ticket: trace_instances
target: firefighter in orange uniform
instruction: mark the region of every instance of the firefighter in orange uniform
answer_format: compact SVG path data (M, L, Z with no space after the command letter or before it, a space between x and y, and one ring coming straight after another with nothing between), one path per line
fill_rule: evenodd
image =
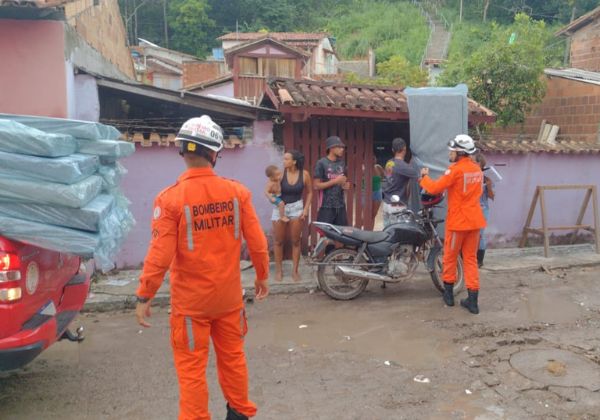
M479 201L482 193L483 174L478 164L473 161L470 157L476 150L473 139L469 135L460 134L449 142L449 155L451 164L443 176L436 180L430 179L428 168L423 168L421 172L422 178L420 182L421 187L431 194L438 194L448 189L448 211L444 244L443 267L444 292L443 299L447 306L454 306L454 297L453 288L456 281L457 265L457 258L462 252L465 280L468 291L468 298L461 300L461 305L474 314L479 314L478 302L479 278L477 262L477 253L480 231L486 224Z
M216 353L218 377L227 405L227 420L246 419L255 415L258 408L248 399L248 371L243 347L247 326L243 303L240 268L240 255L243 236L246 241L256 273L256 299L262 299L268 295L268 257L267 242L251 201L251 194L242 184L219 177L213 171L218 153L223 147L222 129L207 116L187 120L182 127L176 139L187 168L175 184L161 192L155 200L152 225L152 237L144 264L137 295L136 317L141 325L150 327L145 318L150 316L150 304L161 284L166 272L170 269L170 278L172 313L170 319L172 344L180 391L179 420L199 420L210 419L208 408L208 390L205 376L211 336Z

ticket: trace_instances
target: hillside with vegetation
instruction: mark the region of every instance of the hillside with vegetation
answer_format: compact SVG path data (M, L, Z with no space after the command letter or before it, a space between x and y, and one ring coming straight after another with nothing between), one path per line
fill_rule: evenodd
M598 6L599 0L277 0L119 0L131 45L140 37L166 47L203 57L210 53L211 48L219 46L216 38L225 33L236 31L325 31L332 35L340 59L365 59L370 48L374 50L377 62L377 78L364 80L354 75L347 75L348 82L403 86L421 86L430 83L427 72L420 67L430 36L429 18L447 21L451 34L447 59L437 83L443 85L467 84L472 97L497 112L500 124L511 124L522 121L529 108L543 97L545 87L540 81L544 68L565 65L566 40L554 35L558 28Z

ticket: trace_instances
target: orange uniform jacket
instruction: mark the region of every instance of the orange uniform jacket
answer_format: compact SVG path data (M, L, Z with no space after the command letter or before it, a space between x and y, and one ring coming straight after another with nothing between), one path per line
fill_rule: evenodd
M251 201L251 194L242 184L216 176L211 168L192 168L183 173L175 184L161 192L155 200L152 227L152 237L137 292L138 296L153 298L160 286L166 272L170 268L171 303L173 315L216 317L243 308L240 265L242 234L246 241L258 280L266 280L269 275L267 242Z
M452 231L463 231L480 229L485 227L486 223L480 203L480 197L482 193L483 178L483 174L478 164L468 157L463 157L451 165L442 177L436 181L425 175L420 182L421 187L431 194L438 194L448 189L448 213L446 223L446 229Z

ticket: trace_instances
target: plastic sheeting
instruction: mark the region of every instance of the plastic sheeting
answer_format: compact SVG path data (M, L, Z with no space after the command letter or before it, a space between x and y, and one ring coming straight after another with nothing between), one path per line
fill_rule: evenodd
M116 188L118 188L123 177L123 176L127 174L127 170L124 166L117 162L113 164L101 165L98 170L98 174L103 178L103 184L102 191L112 191Z
M60 134L50 134L27 126L14 121L0 120L0 151L11 153L48 157L60 157L69 155L75 153L78 144L72 136Z
M0 216L0 231L3 235L18 241L28 243L39 247L61 252L73 254L88 258L93 257L95 250L100 246L100 234L35 222L20 219L11 217Z
M109 214L115 203L115 199L111 195L101 194L81 209L76 209L60 206L54 206L35 204L8 202L0 202L0 216L12 217L35 222L93 232L97 232L101 230L102 222Z
M115 140L119 138L121 134L116 128L99 123L86 121L74 120L35 116L29 116L6 114L0 114L0 120L11 120L48 133L61 134L66 134L81 139L95 140L98 139L106 139Z
M421 167L425 166L430 169L430 176L435 179L442 175L450 164L448 157L448 141L458 134L464 134L468 132L468 107L467 96L468 90L466 85L459 85L453 88L406 88L403 92L407 95L410 121L410 147L416 164ZM412 194L410 206L413 210L419 208L419 198L418 194ZM447 210L447 200L443 200L442 207L435 216L445 218ZM414 182L411 190L419 192L419 186ZM443 236L444 224L438 226L438 232Z
M76 208L80 208L86 205L96 197L100 193L102 186L102 178L96 175L93 175L85 179L70 185L42 181L18 179L0 176L0 201L15 201L29 203L55 205Z
M99 167L99 158L95 156L76 154L64 157L54 158L47 158L35 156L22 155L11 153L0 152L0 176L8 176L22 178L26 178L68 184L78 182L95 173Z
M94 155L102 157L117 159L129 156L135 152L135 145L132 143L123 141L107 140L100 140L92 141L79 139L77 140L79 153Z

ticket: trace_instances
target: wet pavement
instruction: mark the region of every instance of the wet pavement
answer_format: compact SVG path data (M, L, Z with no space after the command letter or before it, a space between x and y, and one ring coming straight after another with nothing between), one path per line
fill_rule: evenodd
M581 267L570 269L542 269L483 274L480 298L481 315L474 316L459 307L445 308L427 273L419 273L412 281L382 289L374 283L357 300L346 302L333 301L320 292L272 296L266 301L248 305L250 331L247 340L251 396L259 406L259 419L600 419L600 267ZM5 419L161 419L177 418L177 386L169 342L167 308L157 308L151 329L141 331L128 311L83 314L78 320L86 329L87 339L81 344L59 342L23 371L0 379L0 418ZM208 370L211 409L215 419L224 418L224 402L217 383L213 359Z

